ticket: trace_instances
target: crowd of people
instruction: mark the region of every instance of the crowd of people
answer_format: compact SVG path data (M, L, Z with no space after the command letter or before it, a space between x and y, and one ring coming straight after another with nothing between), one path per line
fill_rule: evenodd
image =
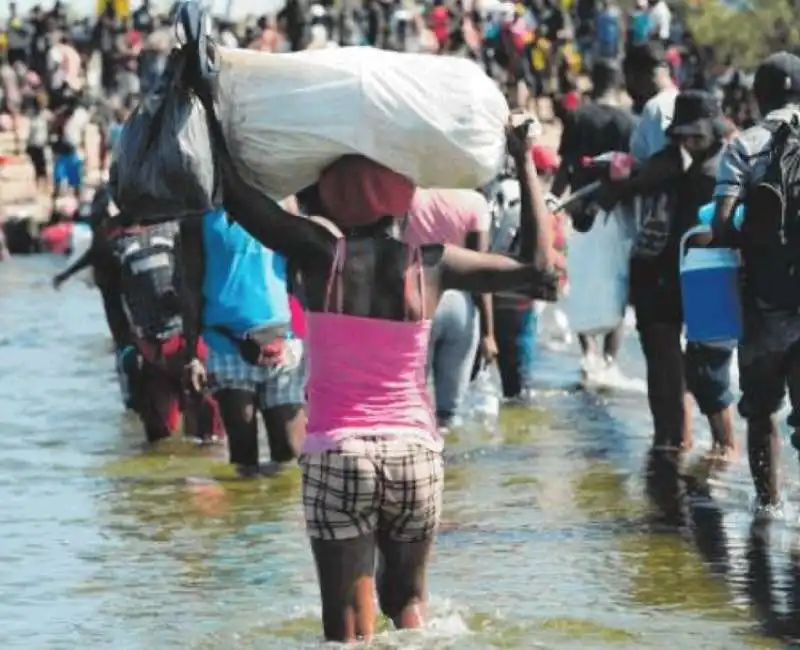
M100 184L90 201L84 194L83 154L87 126L99 125L101 166L107 167L127 114L158 80L172 44L171 18L156 16L146 1L129 17L117 18L111 5L95 23L66 24L61 4L22 20L12 9L2 69L4 108L19 151L27 131L27 150L41 191L52 194L54 214L65 185L86 203L93 239L88 251L54 279L57 287L81 269L91 268L105 308L125 405L137 414L151 443L178 434L227 443L230 462L244 479L271 475L298 459L303 472L303 506L321 588L325 638L344 641L373 635L375 589L381 610L401 629L423 624L428 562L441 510L445 431L458 425L470 382L485 366L498 363L505 398L525 399L531 386L538 304L556 302L568 290L567 241L597 227L598 213L629 214L614 208L638 204L628 290L646 366L654 452L675 462L692 446L692 400L707 417L717 460L737 459L731 362L737 353L741 372L740 413L747 423L747 446L759 515L775 515L783 506L777 468L779 411L788 392L796 428L800 296L796 278L800 169L800 58L782 51L766 59L751 79L695 44L664 0L639 3L628 16L611 0L577 0L569 7L550 0L467 7L438 0L424 9L378 0L348 11L289 0L281 12L244 29L222 20L216 26L219 43L273 52L362 44L475 58L508 92L509 102L563 124L558 150L536 143L530 120L507 126L507 164L492 183L475 189L420 189L398 174L361 156L345 156L328 167L315 184L276 204L243 182L227 155L219 155L226 206L193 220L147 226L117 208L107 184ZM708 202L716 202L713 226L694 246L737 246L744 261L742 341L682 344L684 318L678 274L680 241ZM616 368L623 323L599 337L578 331L585 373ZM609 174L583 162L608 152L628 153L636 173ZM558 199L600 180L598 192L561 212ZM261 462L259 416L266 430L271 462ZM735 227L732 215L741 203L749 217Z

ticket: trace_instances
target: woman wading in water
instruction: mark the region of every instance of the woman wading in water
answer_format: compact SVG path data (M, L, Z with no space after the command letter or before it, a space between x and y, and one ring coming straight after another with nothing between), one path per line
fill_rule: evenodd
M517 164L522 191L521 260L439 244L416 247L402 243L402 225L415 189L408 180L365 158L351 155L338 160L323 172L318 183L298 196L310 220L291 215L242 181L224 152L220 155L227 212L264 245L283 255L302 275L308 305L308 427L301 457L304 511L321 590L323 626L326 639L342 642L373 637L376 581L380 607L398 628L413 628L423 624L427 566L440 515L443 483L442 445L425 379L431 319L443 290L452 289L477 293L516 289L529 292L532 297L555 300L558 280L550 268L552 253L550 217L530 159L527 126L507 130L508 149ZM206 377L200 361L193 361L189 368L193 385L200 390ZM181 236L198 237L198 229L186 223ZM196 338L198 332L187 322L187 335ZM376 577L376 555L381 558Z

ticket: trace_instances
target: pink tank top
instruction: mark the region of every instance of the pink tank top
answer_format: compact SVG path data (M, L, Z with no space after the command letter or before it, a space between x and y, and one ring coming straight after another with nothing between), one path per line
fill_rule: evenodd
M442 445L426 380L426 362L431 321L393 321L342 314L341 272L344 254L341 245L329 283L325 311L307 313L308 382L307 387L309 408L304 453L318 453L337 449L346 440L365 437L402 438L440 452ZM337 283L337 312L327 311L333 284ZM423 281L419 249L413 249L421 285ZM407 296L411 273L406 273Z

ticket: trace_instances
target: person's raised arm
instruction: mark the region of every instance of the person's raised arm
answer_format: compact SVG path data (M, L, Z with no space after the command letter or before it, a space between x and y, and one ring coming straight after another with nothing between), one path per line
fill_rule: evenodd
M76 274L93 265L95 259L98 244L95 243L96 236L90 247L77 259L64 270L58 273L53 279L53 285L55 289L59 289L62 284Z
M519 290L534 298L552 301L556 300L558 289L558 277L552 266L553 253L552 242L553 238L552 217L545 204L544 195L528 152L530 147L526 133L528 127L520 126L509 130L507 136L509 153L513 156L518 172L522 195L520 225L521 261L504 256L476 252L453 246L444 247L439 265L442 289L452 288L479 293L492 293L509 290Z
M510 127L507 131L507 150L514 160L521 192L520 220L519 238L521 243L520 258L523 262L532 263L538 270L542 271L552 266L553 258L553 218L545 202L545 194L538 179L537 173L530 154L531 143L528 135L529 125L523 124L516 127Z
M478 310L480 323L481 337L481 351L485 360L492 361L497 355L497 347L495 337L492 296L491 293L471 294ZM491 220L491 216L488 203L484 197L476 193L476 211L477 223L473 232L468 233L466 247L477 252L484 252L489 250L489 231Z
M337 238L327 228L313 220L296 216L284 210L279 204L252 187L242 179L227 156L223 154L220 158L223 181L224 205L230 217L244 228L247 232L264 246L285 256L292 264L301 269L323 265L325 269L329 269L334 260Z
M715 210L712 222L712 236L714 244L725 245L735 238L735 231L732 216L737 205L742 198L749 179L750 166L744 141L740 137L736 137L726 147L721 157L717 171L716 185L714 190Z
M658 194L668 189L688 168L691 163L691 158L678 145L670 144L644 161L632 176L626 179L612 180L604 184L595 197L596 203L608 213L617 203L630 200L637 196L646 196Z

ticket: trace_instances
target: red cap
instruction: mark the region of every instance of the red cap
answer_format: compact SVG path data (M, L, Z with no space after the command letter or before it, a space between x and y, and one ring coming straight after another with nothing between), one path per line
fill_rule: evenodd
M561 162L560 158L555 150L544 145L536 144L531 149L531 154L534 165L538 172L543 173L549 173L557 171Z
M565 111L571 112L577 110L579 107L581 102L581 98L577 91L570 91L563 96L561 101L562 107Z

